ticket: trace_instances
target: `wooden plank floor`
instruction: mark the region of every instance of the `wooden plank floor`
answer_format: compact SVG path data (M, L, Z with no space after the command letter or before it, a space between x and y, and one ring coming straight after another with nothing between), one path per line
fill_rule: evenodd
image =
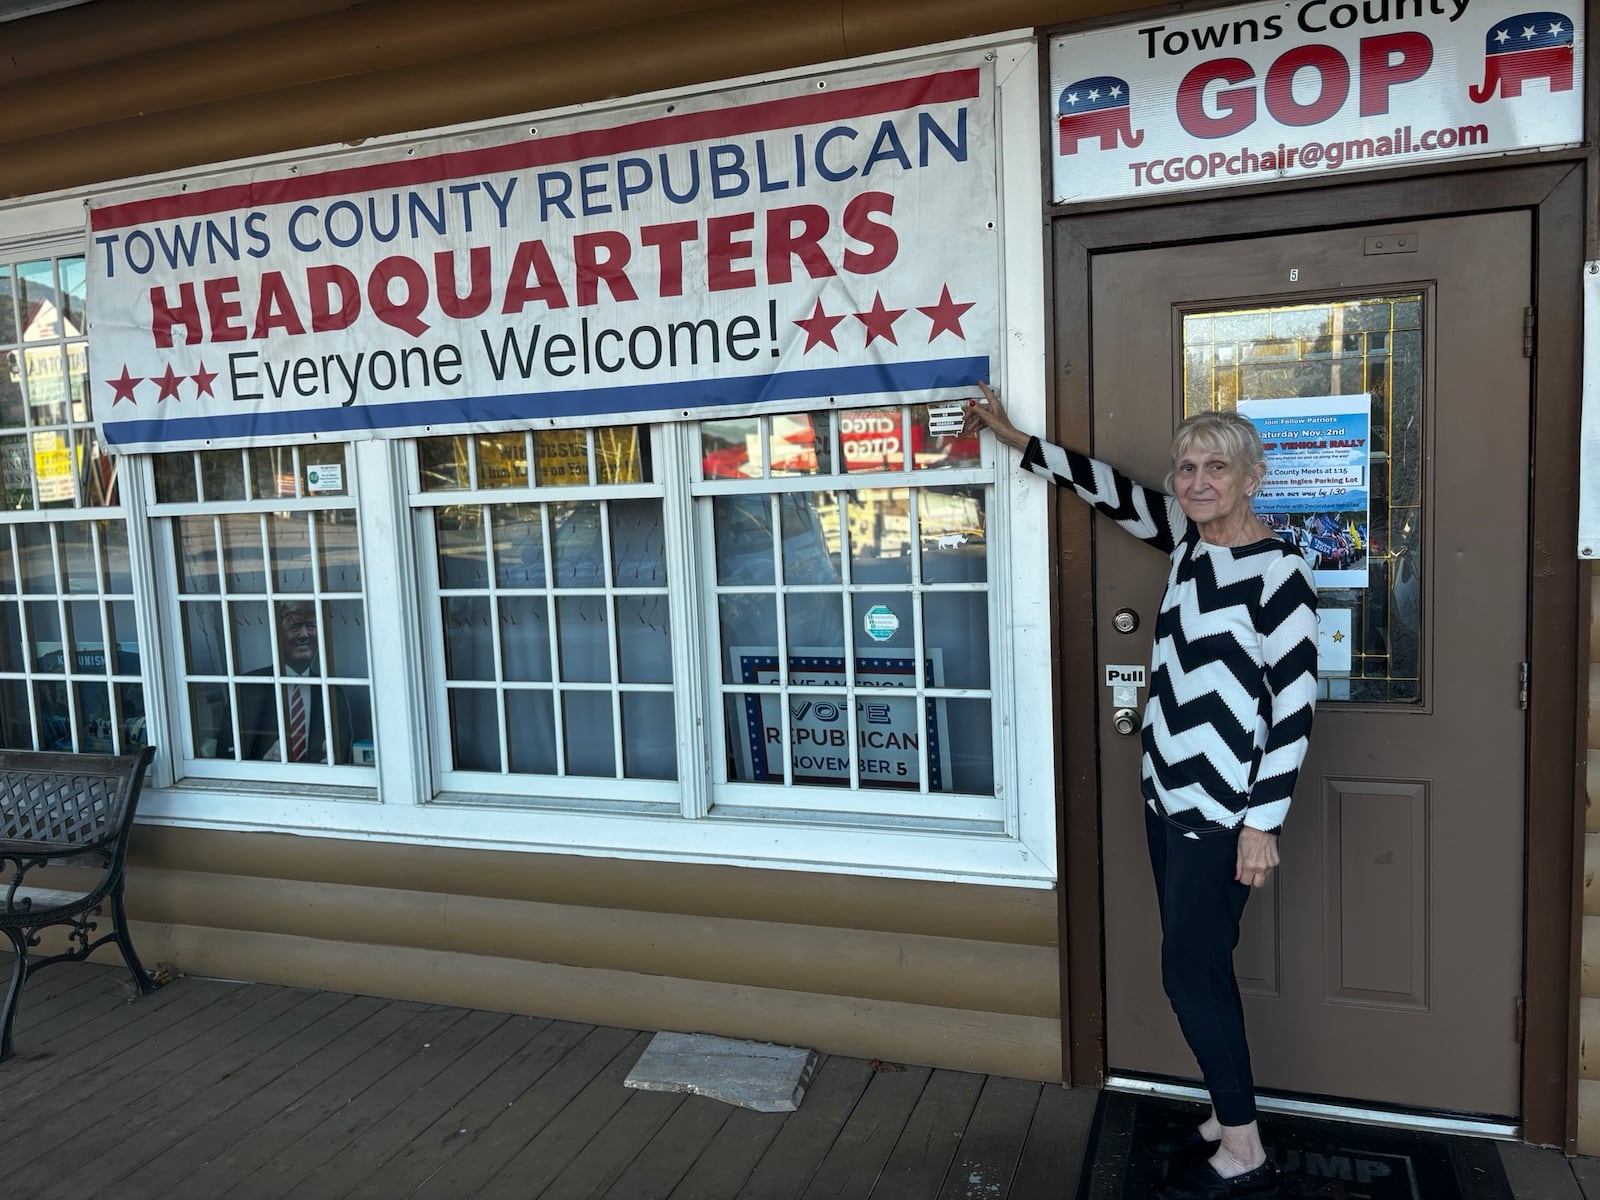
M645 1032L287 987L184 978L135 1003L127 973L116 966L65 964L42 970L26 987L15 1033L17 1055L0 1066L0 1200L81 1200L88 1198L463 1200L546 1197L579 1200L852 1200L1066 1200L1074 1191L1098 1093L1004 1078L835 1057L824 1059L798 1113L759 1114L706 1099L629 1090L621 1083L651 1037ZM1600 1200L1600 1162L1507 1143L1501 1154L1517 1198ZM11 959L0 953L0 981L9 978Z
M16 1057L0 1066L0 1195L9 1200L170 1197L240 1200L338 1198L460 1200L539 1197L632 1200L818 1200L825 1197L1016 1200L1072 1196L1097 1093L998 1077L826 1057L796 1114L759 1114L702 1098L628 1090L621 1083L650 1038L646 1032L277 986L182 978L136 1003L126 972L106 965L62 964L45 969L27 983L15 1031ZM0 954L0 981L10 976L10 958Z

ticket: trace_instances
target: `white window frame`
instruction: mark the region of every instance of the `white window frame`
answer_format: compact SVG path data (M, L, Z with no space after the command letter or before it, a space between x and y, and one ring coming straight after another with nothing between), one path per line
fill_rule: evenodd
M771 809L752 815L712 815L713 734L687 704L678 706L680 812L660 817L504 802L438 803L424 686L426 631L413 541L404 443L352 442L351 475L357 484L365 592L372 638L370 663L377 761L376 788L319 787L315 796L273 785L173 779L169 747L177 745L169 705L149 705L151 743L159 748L141 807L141 819L160 824L245 831L272 830L328 837L738 865L1042 887L1056 884L1056 772L1050 662L1048 490L1017 475L1011 454L988 447L994 482L989 516L991 551L996 809L993 822L933 826L914 817L838 815L832 819ZM955 50L989 50L995 59L1000 140L1000 268L1004 312L996 373L1021 428L1043 428L1046 343L1039 45L1029 30L1005 34L628 98L619 105L876 64L903 64ZM144 489L130 486L140 472L128 471L123 485L146 696L170 696L175 669L154 618L158 579ZM0 204L0 251L20 242L29 254L65 237L88 250L80 191ZM705 578L689 485L669 484L664 517L675 561L697 563L694 578ZM306 158L300 151L108 185L94 192L201 177L223 167L284 164ZM686 695L706 696L708 689L704 657L685 657L674 665ZM418 140L506 124L501 119L377 140L369 145L403 147ZM684 595L674 580L674 629L683 628L679 600L701 607L704 598ZM691 426L670 426L664 436L684 439L683 456L693 454ZM599 111L603 106L570 106L557 112Z

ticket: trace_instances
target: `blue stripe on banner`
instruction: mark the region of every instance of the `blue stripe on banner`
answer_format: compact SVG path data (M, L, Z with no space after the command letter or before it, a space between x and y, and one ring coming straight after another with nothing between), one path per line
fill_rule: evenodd
M416 401L388 404L281 411L257 411L236 415L105 422L102 436L112 446L207 440L268 440L305 434L333 434L367 430L419 430L511 421L607 415L657 415L673 409L683 412L832 397L920 391L969 385L990 374L987 355L900 363L873 364L711 380Z

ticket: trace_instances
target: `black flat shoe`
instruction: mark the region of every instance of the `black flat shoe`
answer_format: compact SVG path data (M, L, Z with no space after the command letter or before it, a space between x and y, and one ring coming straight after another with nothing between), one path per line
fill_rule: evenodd
M1158 1193L1159 1200L1229 1200L1246 1197L1252 1200L1264 1200L1277 1195L1280 1179L1279 1171L1269 1159L1258 1167L1242 1175L1229 1179L1222 1178L1208 1162L1200 1163L1165 1184Z
M1185 1126L1168 1128L1150 1137L1145 1144L1146 1149L1156 1156L1166 1158L1204 1155L1208 1157L1215 1152L1220 1142L1204 1139L1197 1126Z

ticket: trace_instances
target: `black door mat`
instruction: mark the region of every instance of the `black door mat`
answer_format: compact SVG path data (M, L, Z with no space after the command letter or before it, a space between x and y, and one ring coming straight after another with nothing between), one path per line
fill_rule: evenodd
M1264 1113L1259 1120L1267 1153L1284 1174L1278 1200L1514 1200L1494 1143L1484 1139L1436 1134ZM1156 1200L1170 1164L1144 1147L1165 1131L1200 1124L1208 1110L1198 1105L1137 1094L1101 1091L1076 1200Z

